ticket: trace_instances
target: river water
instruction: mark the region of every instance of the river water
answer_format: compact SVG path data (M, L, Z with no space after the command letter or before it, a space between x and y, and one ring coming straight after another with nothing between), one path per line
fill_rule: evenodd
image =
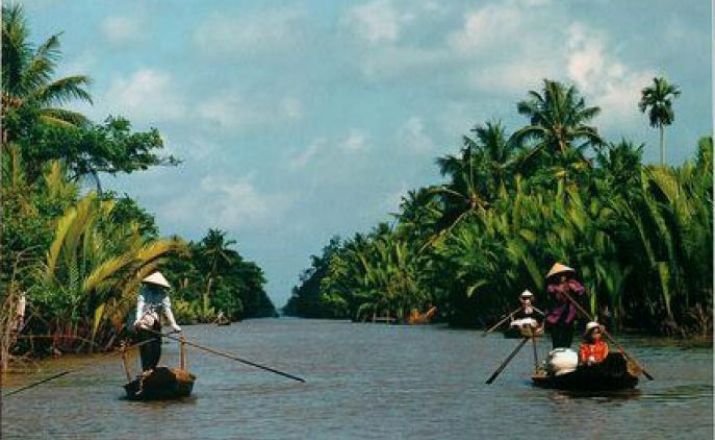
M529 377L534 352L527 345L491 386L483 383L519 342L494 334L482 338L480 332L432 326L397 326L283 318L245 321L228 326L186 326L184 330L188 339L232 352L246 359L305 377L306 385L190 348L189 369L198 376L192 397L181 401L148 403L123 401L124 372L117 356L59 360L44 365L44 371L33 377L11 377L4 391L68 368L84 367L80 371L3 399L2 439L408 439L542 438L547 439L713 439L713 352L711 347L687 347L669 340L624 338L621 342L646 365L656 381L642 379L636 392L585 397L531 387ZM165 343L163 364L178 364L178 345ZM543 355L549 347L543 340L539 348Z

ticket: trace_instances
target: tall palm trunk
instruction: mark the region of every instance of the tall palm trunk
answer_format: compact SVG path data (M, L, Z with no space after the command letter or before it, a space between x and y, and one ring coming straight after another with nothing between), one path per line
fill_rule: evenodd
M665 167L665 154L664 133L664 126L663 124L659 124L660 138L660 153L661 165Z
M217 264L218 262L215 256L212 266L211 273L207 282L206 290L204 294L203 303L203 312L205 316L208 315L209 305L209 299L213 282L216 275L217 269Z
M208 313L209 307L209 302L210 292L213 282L213 277L209 276L207 283L206 289L203 296L203 313L205 317Z

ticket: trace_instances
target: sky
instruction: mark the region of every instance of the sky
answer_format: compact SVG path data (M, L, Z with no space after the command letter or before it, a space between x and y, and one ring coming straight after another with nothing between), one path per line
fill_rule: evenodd
M658 161L658 135L637 108L640 90L662 74L678 85L683 93L675 102L676 121L666 132L668 162L677 164L692 157L698 138L713 132L710 0L570 0L435 1L431 0L304 1L173 0L23 0L36 43L60 31L63 56L58 75L89 74L94 105L72 104L97 122L112 114L127 117L137 131L158 127L169 152L184 161L178 168L162 167L126 176L102 178L105 187L131 196L155 216L162 233L198 240L212 227L227 231L244 257L255 261L266 271L268 293L279 308L284 305L301 272L332 236L365 232L397 210L401 196L411 189L441 181L434 158L459 151L461 136L480 123L499 119L512 131L528 122L516 113L516 103L549 78L575 85L591 104L603 108L594 123L609 141L625 138L645 145L645 161Z

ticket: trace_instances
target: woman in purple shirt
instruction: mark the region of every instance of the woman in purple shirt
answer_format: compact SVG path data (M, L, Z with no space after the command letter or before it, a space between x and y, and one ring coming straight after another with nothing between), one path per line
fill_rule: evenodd
M548 311L545 320L546 327L550 330L553 348L569 348L573 341L575 321L577 314L577 310L565 294L578 301L585 297L585 289L581 283L574 278L576 272L574 269L556 262L546 276L547 287L547 291L553 299L553 305Z

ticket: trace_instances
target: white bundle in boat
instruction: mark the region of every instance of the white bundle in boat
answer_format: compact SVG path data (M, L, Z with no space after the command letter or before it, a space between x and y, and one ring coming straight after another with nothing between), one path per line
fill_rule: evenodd
M532 318L523 318L521 319L514 320L510 323L510 327L515 328L519 330L522 336L526 337L537 336L541 336L543 333L543 328L539 326L539 322Z
M558 348L550 351L546 362L548 371L558 376L564 374L572 372L578 367L578 355L575 351L568 348Z

